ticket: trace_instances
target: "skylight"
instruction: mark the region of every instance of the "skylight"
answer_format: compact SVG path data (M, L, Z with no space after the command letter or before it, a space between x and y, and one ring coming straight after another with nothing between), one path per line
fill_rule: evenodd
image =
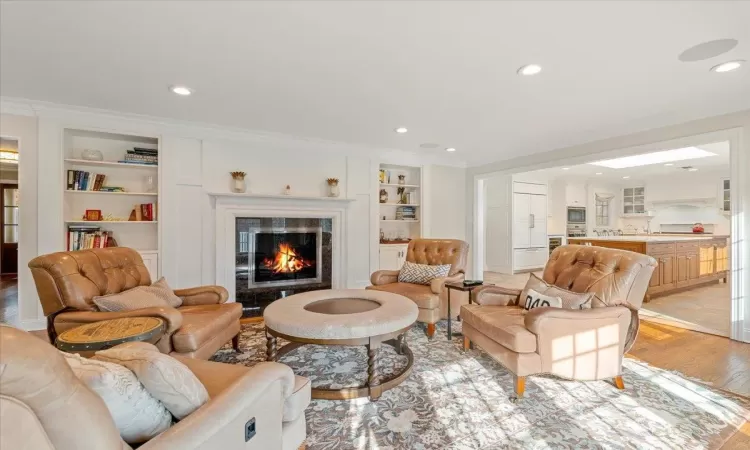
M670 150L606 160L589 163L590 164L609 168L618 169L642 166L656 164L662 164L675 161L679 161L695 159L711 156L716 156L716 154L696 147L685 148Z

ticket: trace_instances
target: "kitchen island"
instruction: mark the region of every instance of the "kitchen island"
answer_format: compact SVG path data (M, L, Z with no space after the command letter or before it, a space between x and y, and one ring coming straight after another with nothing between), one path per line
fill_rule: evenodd
M589 245L626 250L649 255L657 260L658 265L653 274L644 300L649 301L651 297L663 295L721 281L726 282L729 268L728 236L710 235L632 235L623 236L572 238L567 239L569 244Z

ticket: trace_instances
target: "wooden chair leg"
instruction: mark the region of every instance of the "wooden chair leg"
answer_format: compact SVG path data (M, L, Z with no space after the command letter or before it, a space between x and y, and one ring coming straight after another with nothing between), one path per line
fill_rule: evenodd
M463 344L463 349L464 351L468 351L471 347L471 342L469 338L465 336L464 335Z
M240 335L239 333L233 337L232 340L232 346L235 351L239 353L241 352L239 345L239 341Z
M428 323L427 325L427 329L426 333L428 338L432 338L435 333L436 329L436 325L431 323Z
M621 390L625 389L624 380L623 382L622 376L615 376L613 380L616 388Z
M525 388L525 377L516 376L515 379L515 393L517 398L522 398L524 394Z

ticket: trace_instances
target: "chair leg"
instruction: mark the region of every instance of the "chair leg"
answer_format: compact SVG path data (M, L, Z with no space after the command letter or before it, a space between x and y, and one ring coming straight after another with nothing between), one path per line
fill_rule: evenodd
M624 380L623 382L622 376L615 376L613 380L616 388L621 390L625 389Z
M525 381L526 377L516 376L515 379L515 386L514 386L516 397L519 399L523 397L525 389Z
M427 325L427 329L426 331L427 337L431 339L434 335L436 330L436 325L432 323L428 323Z
M463 349L464 351L468 351L471 347L471 342L469 338L465 336L464 335L463 344Z
M239 353L241 352L239 345L239 341L240 335L239 333L233 337L232 340L232 346L235 351Z

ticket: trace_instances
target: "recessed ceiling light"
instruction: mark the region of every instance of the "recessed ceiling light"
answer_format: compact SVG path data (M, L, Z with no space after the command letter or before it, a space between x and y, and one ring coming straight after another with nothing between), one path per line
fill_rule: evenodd
M563 167L562 170L570 170L570 168L568 167Z
M457 150L454 148L446 148L446 151L449 152L454 152Z
M715 66L710 69L711 71L721 73L733 71L739 68L744 62L744 60L734 60L736 61L731 61L720 64Z
M589 164L616 169L635 167L668 162L702 158L710 156L715 156L716 154L701 149L696 147L689 147L679 149L664 151L607 160L589 163Z
M407 128L403 127L399 127L394 130L397 133L402 134L407 132L408 130Z
M541 66L534 64L528 64L530 65L521 66L523 67L519 68L517 72L518 74L528 76L538 74L542 70Z
M629 176L624 176L621 178L625 179L629 179L631 177Z
M174 93L178 95L184 96L188 96L192 94L192 89L188 88L189 87L176 85L170 87L170 90Z
M602 172L597 172L596 175L602 175Z
M675 164L671 163L668 163L664 164L664 166L672 166Z
M698 171L698 168L692 167L691 167L687 169L688 171L693 172Z

